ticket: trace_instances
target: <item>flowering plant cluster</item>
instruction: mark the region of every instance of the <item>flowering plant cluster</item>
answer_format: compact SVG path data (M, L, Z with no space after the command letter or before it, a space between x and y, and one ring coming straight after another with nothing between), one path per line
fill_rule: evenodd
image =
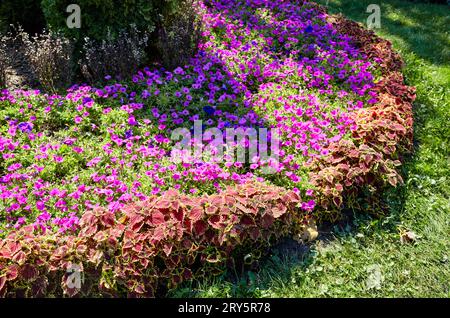
M93 275L94 293L128 294L153 296L159 286L173 287L183 280L198 277L200 272L219 273L228 260L236 259L235 251L261 249L282 235L297 234L301 224L313 214L320 218L333 218L344 203L350 205L361 188L380 189L386 184L396 185L401 179L395 168L400 164L400 155L411 143L413 90L405 85L399 72L401 61L387 42L341 17L331 17L317 4L304 1L232 0L204 0L195 4L204 29L198 51L188 64L172 70L144 68L128 82L111 82L100 88L77 84L61 95L48 95L35 91L2 91L0 98L0 236L6 237L0 247L0 290L5 293L32 271L26 295L39 295L51 274L63 277L63 290L70 295L76 294L64 286L64 276L59 268L66 269L69 260L81 263L86 272ZM199 120L203 129L246 129L262 127L278 129L281 141L274 160L255 155L242 162L233 161L235 151L251 147L247 137L232 144L214 144L225 149L225 160L187 156L176 162L170 153L178 141L171 134L181 127L190 132ZM210 137L189 141L202 148L209 148ZM191 264L199 271L193 274ZM269 167L273 173L263 173Z

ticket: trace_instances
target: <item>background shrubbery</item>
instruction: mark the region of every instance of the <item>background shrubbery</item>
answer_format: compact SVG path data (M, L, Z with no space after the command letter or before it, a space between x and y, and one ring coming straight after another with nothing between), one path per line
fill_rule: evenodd
M125 78L129 77L136 72L137 68L142 64L145 57L145 49L148 42L148 36L145 32L139 31L134 25L128 31L122 30L116 38L110 33L101 41L85 38L85 42L83 46L84 55L79 62L82 74L87 81L92 82L104 79L108 75L113 75L119 78Z
M58 88L65 88L75 79L72 75L77 73L79 81L97 82L103 80L106 75L127 78L141 66L153 62L161 62L166 68L174 68L185 63L193 55L199 35L199 28L192 0L158 0L154 1L140 0L127 0L123 1L113 0L100 1L90 0L81 0L77 2L81 10L81 28L67 28L66 21L70 14L65 10L73 1L68 0L18 1L4 0L0 5L0 37L11 31L11 25L20 25L27 34L20 32L13 35L18 38L27 38L21 51L38 52L42 58L33 60L33 56L29 56L30 73L35 75L44 90L53 91ZM5 85L4 69L6 69L6 53L0 59L0 84ZM55 67L55 61L61 62L62 66ZM56 48L51 46L49 41L54 41ZM41 34L35 37L35 33ZM60 46L63 42L65 47Z
M6 52L6 48L7 42L6 38L0 38L0 88L2 88L6 86L6 84L7 68L9 64L9 60L8 56Z
M66 25L66 20L69 13L66 13L66 7L74 2L70 0L42 0L42 7L47 25L51 28L64 32L67 36L74 37L81 39L87 36L100 41L110 34L114 37L119 35L122 30L127 28L133 23L139 30L153 32L156 28L162 24L164 19L170 18L179 13L186 1L182 0L106 0L102 1L90 0L80 0L76 2L81 7L82 21L82 27L79 29L69 29Z
M73 75L72 55L73 47L71 41L52 32L47 32L31 37L26 33L22 31L21 36L25 55L33 71L34 75L39 81L43 88L47 91L55 91L61 87L68 87L71 83Z
M7 32L10 24L18 24L22 26L24 30L32 34L43 31L42 30L45 26L45 19L40 5L40 1L34 0L2 0L0 3L0 32Z

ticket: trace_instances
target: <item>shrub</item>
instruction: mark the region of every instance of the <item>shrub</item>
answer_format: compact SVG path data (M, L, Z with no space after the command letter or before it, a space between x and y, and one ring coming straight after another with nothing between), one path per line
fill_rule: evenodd
M85 38L98 42L105 41L111 43L116 40L120 42L124 32L128 32L132 25L140 32L151 35L152 44L153 49L148 51L164 60L166 66L171 67L177 66L191 56L195 47L195 42L198 38L195 25L195 15L193 7L193 0L166 0L148 1L144 0L130 1L123 1L111 0L103 1L83 0L77 2L81 10L81 29L69 29L66 24L66 20L69 14L66 10L67 6L73 2L69 0L42 0L42 6L48 26L52 30L60 32L69 37L77 39L76 44L77 49L81 49ZM131 56L125 56L121 63L125 64Z
M32 0L2 0L0 3L0 32L4 32L8 31L11 24L15 25L19 24L24 28L26 32L31 33L41 32L45 26L45 20L40 5L40 1Z
M202 198L183 195L175 191L169 191L160 197L153 196L146 201L129 205L117 214L101 208L86 212L80 222L81 229L78 236L49 236L35 235L29 226L13 233L0 242L0 296L9 297L76 296L105 296L152 297L185 281L209 275L220 275L227 265L250 263L259 258L273 242L302 228L301 216L296 214L296 208L301 199L294 192L271 186L250 183L245 185L229 188L221 194L217 194ZM75 264L82 270L85 280L81 289L72 288L68 283L67 271Z
M145 55L144 50L148 40L148 34L141 32L133 25L128 31L122 30L117 38L113 38L110 32L103 41L97 41L86 38L84 46L84 56L80 63L82 73L89 82L102 81L106 75L115 75L120 78L125 78L129 77L136 72L138 68L141 64Z
M199 42L201 25L196 13L194 3L195 0L182 0L180 2L179 9L177 14L166 17L162 22L161 28L158 31L158 46L163 65L170 69L180 66L185 65L189 59L195 54L196 44Z
M73 46L71 41L58 34L51 32L45 32L42 34L31 37L26 33L22 32L22 38L25 55L28 59L32 71L38 79L44 90L54 92L61 88L66 88L71 83L73 72L72 58Z
M139 0L128 0L124 1L112 0L101 1L91 0L81 0L77 2L81 10L82 24L80 29L69 29L66 24L66 20L69 15L66 11L67 6L74 2L70 0L42 0L42 7L48 26L53 30L61 31L67 36L74 37L81 40L86 36L95 40L101 40L110 35L113 37L119 36L120 32L133 24L141 31L153 32L160 18L160 15L169 16L177 10L180 0L159 0L155 1Z
M411 2L427 3L442 4L446 4L450 5L450 1L448 0L408 0Z
M7 43L8 39L4 36L0 36L0 88L2 88L6 87L7 74L7 70L9 63L9 59L6 49L7 51Z

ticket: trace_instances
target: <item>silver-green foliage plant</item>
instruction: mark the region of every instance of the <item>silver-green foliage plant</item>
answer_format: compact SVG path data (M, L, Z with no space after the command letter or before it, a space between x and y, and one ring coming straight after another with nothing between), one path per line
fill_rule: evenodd
M97 41L90 38L85 38L85 42L83 47L84 55L80 62L81 71L84 77L90 82L102 81L107 75L114 75L123 78L131 77L143 62L145 55L145 50L148 40L148 36L147 32L139 31L134 24L127 30L122 30L117 37L113 37L111 33L107 34L106 38L101 41Z
M2 36L0 39L0 88L6 87L6 77L7 73L8 59L4 45L4 39Z
M165 67L172 69L178 66L185 65L194 54L196 49L196 45L200 38L201 25L196 11L195 0L183 0L179 2L179 7L175 14L167 16L162 19L162 24L158 31L158 44L159 50L162 56L162 62Z
M27 58L32 71L45 91L54 92L61 88L65 88L70 85L73 75L73 65L72 61L73 47L72 41L57 33L50 31L46 31L41 34L32 36L24 32L21 33L23 44L24 53Z

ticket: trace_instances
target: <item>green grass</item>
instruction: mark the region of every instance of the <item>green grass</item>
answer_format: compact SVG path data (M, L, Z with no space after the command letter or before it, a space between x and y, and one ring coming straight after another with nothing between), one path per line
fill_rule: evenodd
M450 263L449 259L450 213L450 63L449 8L444 5L418 4L407 1L394 0L381 3L381 29L376 30L377 34L393 42L394 47L403 57L406 63L404 72L407 83L417 88L417 100L415 104L415 153L407 159L403 168L406 184L385 195L390 209L384 217L375 218L359 213L327 230L323 228L319 239L308 247L287 243L274 249L257 271L239 270L217 279L184 285L171 294L175 297L185 296L194 297L450 297ZM330 12L343 14L349 18L364 23L369 15L365 10L372 0L329 0L328 4ZM415 243L403 244L399 241L402 230L410 230L419 236ZM323 5L328 1L317 1ZM381 278L373 280L379 273Z

